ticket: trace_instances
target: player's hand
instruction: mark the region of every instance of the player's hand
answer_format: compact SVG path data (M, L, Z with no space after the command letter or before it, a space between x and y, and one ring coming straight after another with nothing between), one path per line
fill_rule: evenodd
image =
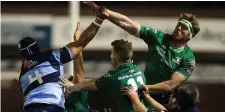
M67 79L63 77L59 77L60 79L60 81L58 83L63 86L64 86L66 90L70 91L74 90L73 89L74 84Z
M76 29L74 35L73 39L74 37L74 41L77 41L80 37L80 22L77 22ZM80 54L80 53L79 52L79 54Z
M92 9L92 10L95 14L96 16L102 19L106 19L109 15L107 9L103 6L99 6L95 4L96 3L89 1L87 1L82 3L88 4L87 5L88 7Z
M78 40L80 36L80 22L77 22L76 31L75 29L74 37L74 41Z
M124 87L119 90L122 92L122 95L126 95L130 98L138 98L138 96L137 92L133 90L131 86L126 86L128 87Z
M96 12L98 9L100 7L93 2L89 1L82 2L85 4L90 8L92 8L90 9L94 12Z
M149 92L148 87L145 85L141 85L140 89L142 90L144 94L148 94Z

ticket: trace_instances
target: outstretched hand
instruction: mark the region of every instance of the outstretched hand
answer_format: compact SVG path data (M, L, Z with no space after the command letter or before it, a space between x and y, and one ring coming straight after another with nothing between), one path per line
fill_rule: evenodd
M93 10L94 12L98 10L97 9L100 7L93 2L89 1L86 1L82 3L87 4L87 6Z
M78 40L80 36L80 22L77 22L76 31L75 29L74 37L74 41Z
M87 4L88 7L91 8L92 11L94 12L96 16L102 19L106 19L109 15L106 8L103 6L99 6L93 2L89 1L86 1L82 3Z

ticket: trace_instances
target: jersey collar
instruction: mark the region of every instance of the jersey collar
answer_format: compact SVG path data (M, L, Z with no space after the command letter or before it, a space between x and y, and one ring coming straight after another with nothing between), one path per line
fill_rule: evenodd
M169 48L174 51L178 53L182 52L184 49L186 45L182 47L178 48L174 47L173 46L171 43Z
M132 64L134 62L128 62L124 63L117 68L118 69L119 69L129 64Z

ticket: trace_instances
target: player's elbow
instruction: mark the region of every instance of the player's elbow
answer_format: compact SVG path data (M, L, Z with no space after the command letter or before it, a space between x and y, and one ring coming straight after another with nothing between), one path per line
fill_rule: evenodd
M165 84L165 90L164 88L165 92L172 92L174 90L175 86L173 84L172 85L170 81L167 81L163 84Z
M168 85L166 89L165 87L165 91L168 92L172 92L173 90L173 88L169 86Z
M74 58L77 57L77 56L83 48L83 46L79 43L76 41L77 42L72 42L67 45L68 48L70 49L72 57Z

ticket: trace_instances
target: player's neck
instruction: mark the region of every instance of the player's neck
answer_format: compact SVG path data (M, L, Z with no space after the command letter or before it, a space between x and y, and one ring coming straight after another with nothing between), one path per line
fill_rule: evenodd
M123 65L125 63L119 62L118 61L116 68L116 69Z
M176 40L172 40L171 43L172 46L176 48L180 48L185 46L187 43L187 42L180 41Z
M127 62L117 62L117 64L116 69L125 64L129 62L133 63L132 62L132 60L128 60Z

